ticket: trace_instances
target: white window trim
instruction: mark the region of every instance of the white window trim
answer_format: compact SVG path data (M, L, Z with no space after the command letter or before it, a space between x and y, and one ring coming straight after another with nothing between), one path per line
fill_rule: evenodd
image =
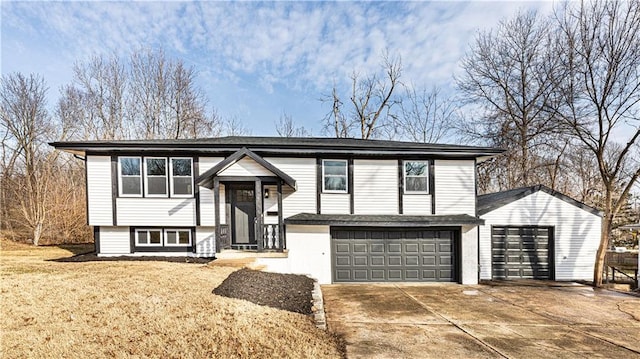
M189 198L194 197L194 177L193 158L189 157L170 157L169 160L169 173L170 189L171 197L180 198ZM190 160L191 172L191 176L173 176L173 163L171 162L175 159L186 160ZM191 194L174 194L174 177L185 178L191 178Z
M144 187L145 197L149 197L166 198L169 196L168 180L169 172L167 168L169 164L167 157L143 157L143 161ZM149 176L147 173L147 159L161 159L165 161L165 176L153 175ZM159 177L165 177L164 186L165 184L165 194L149 194L148 189L149 189L148 180L150 176L154 178Z
M142 180L144 175L143 164L143 158L139 156L118 156L118 191L120 197L127 197L138 198L143 197ZM126 158L134 158L140 160L140 169L139 167L140 172L139 176L140 188L140 194L123 194L123 177L137 177L130 175L122 175L122 169L121 160Z
M165 247L188 247L192 246L192 238L191 229L183 228L167 228L163 230L164 234L164 238L163 242ZM187 232L189 235L189 243L187 244L182 244L178 243L174 244L167 244L166 241L167 237L168 239L167 232L171 232L169 231L177 232L178 238L179 236L179 232Z
M323 159L322 162L322 192L325 193L341 193L343 194L348 193L349 187L349 179L348 162L347 160L333 159ZM338 162L344 162L345 164L345 190L329 190L325 189L325 162L327 161Z
M164 245L164 232L162 229L158 228L146 228L142 229L136 229L135 232L135 246L142 247L163 247ZM151 243L144 243L144 244L139 242L139 233L142 232L152 232L155 231L160 232L160 242L159 244Z
M429 185L430 185L429 181L429 177L430 171L429 161L423 160L404 160L403 163L403 188L404 194L430 194ZM411 177L426 177L427 187L425 191L415 191L407 190L406 186L407 182L406 165L409 162L417 162L424 163L428 166L426 172L424 176L408 176Z

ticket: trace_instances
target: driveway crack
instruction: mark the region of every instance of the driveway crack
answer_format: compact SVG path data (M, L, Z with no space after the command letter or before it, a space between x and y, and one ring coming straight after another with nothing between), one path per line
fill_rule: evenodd
M484 341L466 329L461 325L457 323L451 319L439 313L404 290L404 289L397 285L394 286L406 296L415 302L420 306L428 311L441 318L455 327L472 338L483 346L494 352L503 358L509 358L508 356L493 346Z

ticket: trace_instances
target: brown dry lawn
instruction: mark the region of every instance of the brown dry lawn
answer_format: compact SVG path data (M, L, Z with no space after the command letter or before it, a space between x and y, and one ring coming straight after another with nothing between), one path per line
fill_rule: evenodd
M0 255L0 357L7 358L39 357L72 358L143 358L201 358L205 357L240 358L340 358L339 344L333 336L315 327L310 317L211 294L212 290L237 268L211 265L158 262L103 262L69 263L51 262L46 260L71 256L71 251L58 247L38 248L1 240Z

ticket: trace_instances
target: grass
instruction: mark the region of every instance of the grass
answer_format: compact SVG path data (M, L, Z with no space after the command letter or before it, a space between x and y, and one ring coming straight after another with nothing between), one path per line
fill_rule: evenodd
M82 252L82 248L42 247L38 248L2 240L0 244L0 328L1 332L0 357L9 358L35 357L100 358L124 357L177 358L225 357L230 358L341 358L338 341L332 335L316 328L308 316L256 305L246 301L213 295L212 290L237 268L211 265L159 262L101 262L71 263L51 262L46 260L71 256L75 252Z

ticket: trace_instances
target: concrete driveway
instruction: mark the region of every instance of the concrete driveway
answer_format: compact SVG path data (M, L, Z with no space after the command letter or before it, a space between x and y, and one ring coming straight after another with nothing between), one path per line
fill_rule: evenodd
M594 290L590 287L572 284L547 283L527 285L495 285L463 286L455 284L419 285L391 284L363 285L322 285L328 329L342 335L346 341L348 358L576 358L595 357L618 358L640 358L640 298L605 290Z

